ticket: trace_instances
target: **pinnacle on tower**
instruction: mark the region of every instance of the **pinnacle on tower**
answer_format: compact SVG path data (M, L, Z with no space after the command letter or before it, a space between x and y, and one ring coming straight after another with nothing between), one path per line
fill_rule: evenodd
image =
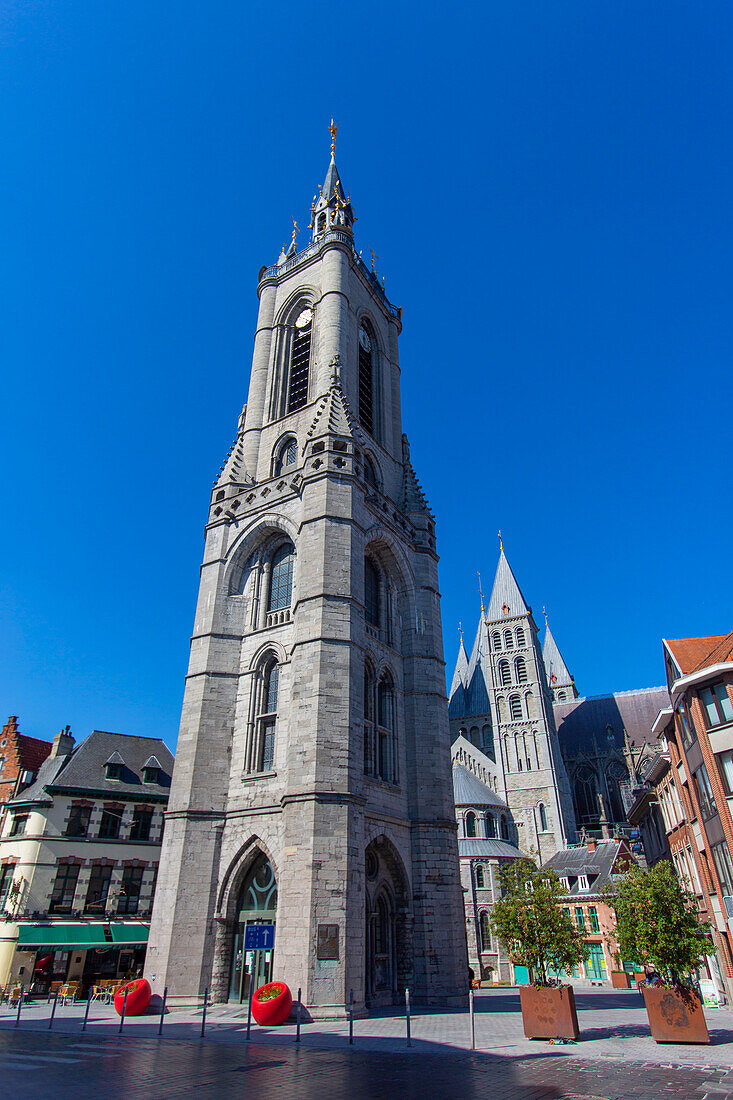
M564 701L564 698L573 699L577 698L579 694L572 677L559 650L545 615L546 627L542 653L547 676L548 684L551 690L555 701ZM559 692L563 692L563 697L558 697Z
M318 197L314 196L311 211L311 220L309 224L312 234L312 241L315 242L322 238L325 233L333 229L343 230L349 233L353 233L353 224L356 220L350 199L345 190L341 181L335 161L335 150L337 127L333 119L329 128L331 135L331 158L324 182Z

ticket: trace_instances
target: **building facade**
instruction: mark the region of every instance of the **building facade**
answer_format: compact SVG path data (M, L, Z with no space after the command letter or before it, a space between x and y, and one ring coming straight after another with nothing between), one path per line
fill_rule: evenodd
M33 783L9 801L0 841L0 986L17 981L29 986L51 980L78 980L90 985L95 979L121 977L142 967L159 860L164 810L168 799L173 763L172 755L161 740L95 731L77 746L68 728L57 736Z
M669 755L670 767L657 783L658 800L665 823L672 859L680 877L697 896L701 914L711 921L717 953L705 960L708 979L730 1002L733 998L733 770L733 634L664 641L664 655L671 705L661 710L653 728Z
M313 1017L344 1014L352 988L357 1011L395 1001L408 986L417 1000L458 1005L466 998L466 955L452 791L434 521L413 470L407 438L402 434L398 345L402 317L354 246L354 210L337 172L333 149L327 176L312 206L309 243L298 252L296 242L259 276L260 304L249 390L236 438L212 494L178 748L146 973L158 993L167 985L172 1005L195 1001L208 987L216 1000L243 1000L250 982L275 976L298 988ZM257 922L275 925L274 951L256 955L244 949L246 927Z
M10 716L0 732L0 832L5 814L5 806L24 786L28 786L34 779L40 766L50 753L52 746L51 742L22 734L19 729L17 716Z

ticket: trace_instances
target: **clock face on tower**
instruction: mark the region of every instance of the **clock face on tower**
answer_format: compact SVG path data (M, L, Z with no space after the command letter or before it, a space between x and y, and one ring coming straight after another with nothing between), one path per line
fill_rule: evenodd
M370 337L365 328L362 325L359 330L359 342L366 352L371 351L372 345Z
M304 308L295 321L295 326L298 328L303 328L311 322L312 318L312 310L309 308Z

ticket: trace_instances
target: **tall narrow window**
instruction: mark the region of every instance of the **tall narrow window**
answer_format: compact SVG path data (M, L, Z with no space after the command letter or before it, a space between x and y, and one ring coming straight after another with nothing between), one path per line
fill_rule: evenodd
M359 385L358 398L359 420L363 428L373 435L374 423L373 377L373 340L366 326L362 324L359 329L358 373Z
M485 816L485 820L486 838L496 838L496 822L494 816L487 812Z
M108 865L93 865L90 876L84 908L85 912L103 913L106 908L107 899L111 880L112 866Z
M476 834L476 815L470 811L466 814L465 821L465 835L469 838L475 838Z
M475 867L475 872L476 888L484 888L485 884L484 871L483 866L479 864Z
M486 911L480 913L479 924L480 929L481 951L489 951L491 947L491 939L489 915Z
M502 647L501 644L501 636L499 631L495 631L492 635L492 646L495 651L500 651Z
M279 547L274 554L272 560L269 597L268 602L268 612L290 607L292 595L294 552L292 544L288 542Z
M398 782L394 688L390 675L385 672L380 678L377 689L377 775L386 782L393 783Z
M277 717L279 678L279 666L272 660L265 668L263 677L260 704L260 712L258 718L257 745L258 760L256 770L265 772L273 770L274 760L275 732Z
M547 819L546 810L544 804L540 803L538 808L539 812L539 822L541 831L547 831Z
M279 447L273 468L273 473L276 477L281 475L287 468L295 465L297 458L297 442L295 438L291 437L283 442Z
M130 915L138 912L143 874L143 866L126 866L124 869L117 906L117 913Z
M501 660L498 665L499 679L501 685L504 686L511 684L511 672L509 662L506 660Z
M516 628L516 641L517 647L524 647L526 643L525 642L525 635L524 630L521 626Z
M298 410L307 404L308 396L309 363L310 357L312 326L312 309L304 308L296 318L289 374L287 408L288 413Z
M521 684L526 683L528 678L527 674L526 663L524 657L518 656L515 661L515 667L517 682Z
M504 632L504 644L506 649L514 649L514 641L513 636L511 631L507 629Z
M522 717L522 707L520 695L512 695L509 699L510 716L511 720L520 720Z
M71 912L80 869L78 864L63 863L58 865L56 876L51 896L49 909L51 913Z
M364 718L364 769L366 774L374 776L376 769L376 747L374 694L375 690L375 680L373 671L369 662L365 662L364 669L364 682L363 686L364 692L363 704Z
M365 561L365 613L366 621L374 627L379 628L380 624L380 579L379 570L371 558L367 557Z
M500 819L500 825L501 839L508 841L509 837L507 819L503 814Z

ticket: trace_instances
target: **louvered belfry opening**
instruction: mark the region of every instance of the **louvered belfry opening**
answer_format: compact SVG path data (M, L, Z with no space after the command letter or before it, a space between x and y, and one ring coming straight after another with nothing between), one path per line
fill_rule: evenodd
M308 398L308 388L309 366L312 326L312 310L304 309L296 320L289 377L287 412L292 412L306 406Z
M373 342L366 328L363 324L359 331L358 371L359 377L359 419L362 426L369 434L373 434L373 373L372 354Z

